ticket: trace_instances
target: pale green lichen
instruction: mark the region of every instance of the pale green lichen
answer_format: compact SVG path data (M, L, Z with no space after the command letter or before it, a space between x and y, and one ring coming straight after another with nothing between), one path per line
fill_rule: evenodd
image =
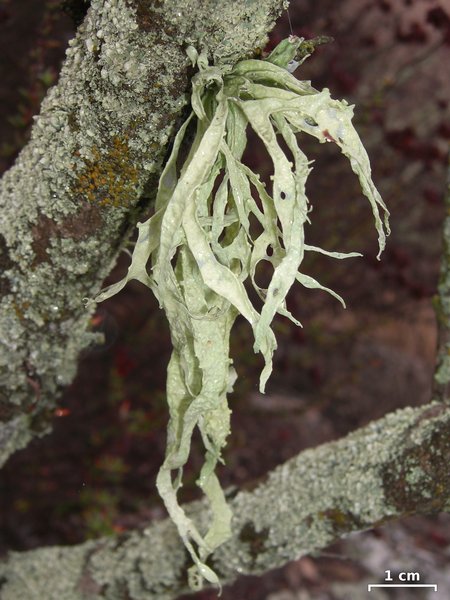
M154 214L148 221L139 224L139 234L128 273L124 279L103 291L95 300L103 301L122 289L130 279L136 279L152 289L168 317L174 349L168 368L167 397L170 415L166 456L157 479L158 490L195 564L190 571L191 586L198 590L203 579L218 584L218 577L206 564L207 557L231 536L231 514L214 471L229 431L229 410L226 399L232 371L228 350L230 332L237 313L243 315L252 327L255 339L254 350L263 353L265 364L259 384L262 392L272 369L272 356L277 344L270 324L277 312L300 324L286 309L285 297L296 280L308 288L324 289L343 300L300 271L305 251L321 252L340 259L358 255L328 252L306 244L304 226L309 220L305 185L310 169L308 160L298 146L296 134L304 132L323 142L335 142L350 162L372 207L381 253L385 244L388 212L371 179L368 157L351 123L353 109L347 103L331 99L328 89L318 92L307 82L298 81L287 71L302 40L292 37L279 45L266 60L244 60L234 66L210 67L205 54L189 48L189 57L200 70L192 79L192 113L177 134L172 152L160 180ZM197 483L211 502L212 520L206 533L202 533L178 504L177 493L182 483L182 470L187 461L193 432L198 427L207 455ZM242 164L241 159L246 146L247 127L252 127L270 154L274 169L272 190L267 190L258 175ZM261 260L271 264L273 275L267 290L259 287L255 280L255 271ZM182 168L177 164L180 150L187 131L195 125L196 135ZM248 278L264 304L260 312L253 306L244 284ZM278 137L283 138L294 159L293 165L279 144ZM263 231L256 237L252 235L251 221L257 221ZM384 211L384 224L379 212Z
M88 52L83 40L87 32L102 29L110 40L104 43L105 52L113 44L124 52L130 48L123 42L137 27L134 13L121 2L113 1L104 3L93 0L89 17L69 46L58 84L48 94L42 105L41 115L36 117L30 141L18 158L13 168L4 175L0 183L0 233L4 241L2 262L7 262L1 276L8 282L8 293L2 295L0 307L0 370L1 404L24 410L34 402L38 411L53 407L60 387L71 382L75 374L79 352L94 339L86 330L89 317L82 304L87 282L92 292L98 281L108 274L115 249L110 240L123 228L128 202L136 202L148 176L148 170L157 169L162 158L161 151L150 155L147 144L130 152L133 160L140 163L139 177L127 191L130 198L122 199L122 206L112 206L85 219L83 215L89 201L95 206L96 197L74 193L86 170L86 162L95 147L106 147L97 159L105 161L109 140L120 135L123 146L132 139L132 131L126 136L127 128L141 114L149 115L149 99L143 104L141 91L116 89L100 78L97 58ZM151 69L151 38L141 33L129 38L147 68ZM154 110L154 119L164 119L168 127L159 127L167 134L170 128L165 111L163 115ZM170 94L164 93L160 101L163 110L168 111ZM150 140L159 148L161 131L155 132ZM3 435L12 433L6 424L0 424ZM90 223L94 216L97 222L94 236ZM185 61L180 50L180 67Z
M423 444L427 447L437 430L441 434L448 428L449 416L448 411L434 418L422 421L428 408L409 408L389 414L340 440L305 451L271 472L266 481L253 491L239 493L232 502L234 538L215 552L215 559L225 577L232 577L235 572L256 574L282 565L286 562L325 547L340 537L337 514L346 518L345 532L360 531L379 522L405 513L405 507L394 503L392 485L398 482L396 471L403 469L408 450L404 440L411 440L411 447L419 450ZM251 543L246 543L239 534L250 522L256 535L267 530L263 547L253 553ZM416 470L421 464L418 456L410 468ZM423 481L426 491L431 481ZM390 472L390 480L386 482L386 472ZM420 510L420 503L416 502L415 511Z
M7 576L8 584L3 588L3 584L7 579L0 580L1 600L17 600L22 597L28 600L38 600L44 598L48 600L77 600L88 597L93 598L94 594L84 595L82 586L78 589L74 586L74 582L80 581L83 573L83 569L86 558L86 553L93 544L88 542L82 546L67 548L43 548L25 553L11 553L10 558L15 557L10 563ZM56 569L59 575L49 588L47 578L41 576L43 566L47 572L49 568ZM1 567L0 568L0 575L3 575Z
M1 262L0 347L0 405L7 408L2 417L8 419L11 405L17 413L33 404L37 410L51 414L61 387L73 379L79 352L94 339L86 332L90 314L83 308L82 297L94 294L98 284L110 271L122 245L131 207L135 206L142 192L160 170L167 143L187 98L189 60L185 52L186 40L214 48L214 58L219 61L226 56L247 56L264 45L269 30L282 8L282 0L216 3L220 8L220 20L212 3L195 5L189 0L169 0L156 6L144 0L92 0L88 15L69 46L57 85L50 90L35 121L29 143L0 183L0 258ZM0 432L11 434L10 428L0 423ZM72 241L71 249L61 241L65 239ZM58 248L64 252L58 259Z
M23 448L31 441L32 437L30 430L30 417L27 415L19 415L2 425L0 429L0 466L4 464L4 463L12 453Z

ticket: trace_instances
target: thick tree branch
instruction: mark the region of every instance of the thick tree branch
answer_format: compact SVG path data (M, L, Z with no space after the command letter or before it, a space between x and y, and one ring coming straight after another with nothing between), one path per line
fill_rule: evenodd
M202 0L195 2L184 0L93 0L87 17L69 46L58 84L50 90L34 126L31 140L0 184L0 465L16 450L26 445L32 437L47 432L59 390L73 380L79 353L93 338L86 331L90 314L83 306L82 298L94 295L114 262L130 223L136 216L135 207L144 189L154 190L167 144L188 98L190 76L192 72L185 50L188 44L206 47L215 62L234 62L264 46L267 34L285 4L282 0Z
M436 402L429 405L397 411L338 441L305 451L271 472L266 480L251 491L239 492L230 502L234 514L232 539L215 553L213 566L224 582L232 582L240 573L257 574L284 564L288 561L323 548L344 535L372 527L387 520L407 515L431 513L450 509L450 407ZM24 553L12 553L0 567L0 591L2 600L14 600L18 598L56 600L85 600L127 598L131 600L170 600L186 590L185 578L188 558L173 524L166 520L152 525L143 531L92 541L73 547L44 548ZM197 520L205 526L207 512L202 502L189 506ZM48 569L49 563L57 568Z

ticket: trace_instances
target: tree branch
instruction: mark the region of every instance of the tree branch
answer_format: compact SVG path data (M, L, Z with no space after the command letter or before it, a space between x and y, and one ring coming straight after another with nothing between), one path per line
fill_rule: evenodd
M229 501L234 514L232 539L214 553L212 566L225 582L231 582L240 574L258 574L323 548L346 534L375 526L390 519L418 513L422 514L450 510L450 408L446 404L434 402L430 405L396 411L338 441L307 450L274 470L253 491L241 491ZM126 598L130 600L170 600L187 590L185 580L188 557L172 523L166 520L151 525L143 531L87 542L78 546L45 548L22 553L12 553L0 567L0 592L3 600L14 600L18 598L56 600L84 600ZM208 516L204 502L196 502L187 509L204 528ZM59 568L48 569L49 563Z
M435 300L435 310L437 318L438 333L437 365L434 377L434 396L443 401L450 401L449 391L450 377L450 152L447 179L447 188L445 196L445 204L446 214L443 226L443 244L441 264L441 270L438 291L438 295Z
M244 3L237 0L166 0L162 3L148 0L93 0L88 15L69 46L58 84L50 90L32 132L31 140L0 184L0 465L16 450L26 445L32 437L48 432L58 393L74 378L79 353L94 337L86 331L90 315L82 303L83 297L95 295L116 258L130 224L136 217L136 205L143 192L153 193L168 142L187 101L192 70L185 52L187 44L206 47L215 63L232 62L250 55L265 44L268 31L283 8L284 0L252 0Z

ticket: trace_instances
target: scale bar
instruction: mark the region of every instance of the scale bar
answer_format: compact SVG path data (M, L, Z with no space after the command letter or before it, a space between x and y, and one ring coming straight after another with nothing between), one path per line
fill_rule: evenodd
M368 584L368 589L369 593L373 588L412 588L416 587L425 588L433 588L436 593L438 588L437 584Z

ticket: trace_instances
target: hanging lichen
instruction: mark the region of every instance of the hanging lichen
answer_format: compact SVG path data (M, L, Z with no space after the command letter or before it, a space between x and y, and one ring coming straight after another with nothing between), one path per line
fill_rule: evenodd
M157 478L158 490L194 563L189 574L191 588L199 589L203 579L218 585L218 577L206 564L208 556L230 536L232 516L215 473L229 431L230 413L226 399L236 377L229 354L229 336L236 316L241 313L253 328L254 350L262 353L266 364L259 379L262 392L272 369L272 356L277 344L270 324L277 312L299 324L286 308L285 297L296 280L306 287L326 290L343 302L339 296L300 271L305 252L319 252L338 259L361 255L330 252L305 244L304 224L308 222L308 201L304 190L310 168L307 158L298 146L296 134L303 131L323 142L334 141L348 158L372 207L381 253L385 244L384 226L388 234L388 212L372 181L367 154L351 122L353 108L346 103L331 99L328 89L318 92L307 82L297 80L290 72L296 68L295 56L302 40L292 37L282 42L265 60L245 60L229 68L209 66L205 55L189 48L188 55L200 71L192 79L192 112L176 136L172 152L160 179L154 214L148 221L138 224L139 232L128 273L124 279L101 292L95 301L103 301L120 291L130 279L136 279L152 289L169 320L173 351L168 368L167 397L170 412L166 456ZM205 461L197 482L210 501L212 518L208 532L200 532L178 503L177 492L182 483L183 467L187 462L193 430L198 427L205 449ZM266 148L273 162L273 184L268 191L256 173L241 162L247 139L248 125L254 130ZM255 271L261 260L272 264L273 274L267 290L256 285ZM183 166L178 164L180 150L187 131L193 127L197 131ZM260 314L254 307L245 288L248 279L264 303ZM277 136L282 137L294 160L292 164L280 145ZM258 220L262 232L255 236L250 225L252 219ZM379 213L380 207L384 213L384 225Z

